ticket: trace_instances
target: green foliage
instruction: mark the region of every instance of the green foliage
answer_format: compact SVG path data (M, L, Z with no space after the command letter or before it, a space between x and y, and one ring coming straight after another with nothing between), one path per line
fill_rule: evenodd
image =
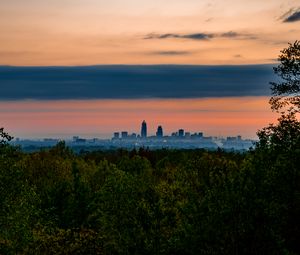
M39 211L38 207L39 203L39 199L35 192L35 188L30 186L27 181L19 164L22 154L17 150L8 145L7 141L11 139L9 135L3 132L3 129L0 129L2 140L0 150L0 254L15 254L23 250L32 240L32 228L36 222L35 218L39 215Z
M116 152L94 152L75 155L62 143L50 150L25 154L7 145L2 150L0 165L1 224L0 243L0 253L9 254L21 253L28 254L294 254L300 253L298 245L300 204L299 142L300 124L292 114L289 118L282 117L278 125L274 125L259 132L260 141L254 150L246 154L230 153L222 151L209 152L201 150L175 150Z
M300 123L297 119L295 114L291 113L287 115L282 115L278 120L278 125L274 125L272 124L268 127L264 128L258 132L259 142L257 145L258 150L264 149L272 151L272 153L279 153L284 152L293 153L299 151L300 139Z
M95 226L101 233L105 233L104 237L104 249L107 253L118 254L138 254L143 251L138 249L143 246L139 243L143 241L143 231L139 217L139 200L142 199L143 186L138 184L136 179L128 173L118 170L116 170L107 178L105 183L101 189L96 193L95 198L91 205L93 209L90 221L90 224Z
M299 218L300 212L300 130L300 123L297 119L295 114L291 113L290 114L281 116L278 120L278 125L271 125L258 132L260 139L255 152L256 158L256 162L255 163L263 161L263 167L256 164L256 168L264 172L266 181L265 182L268 186L268 195L270 199L270 203L276 208L272 208L273 212L277 211L274 221L278 222L278 233L280 233L282 241L288 245L295 254L299 254L300 250L297 237L300 235L300 222Z
M278 111L282 110L287 109L292 112L300 112L300 41L296 41L292 44L289 44L289 47L282 50L281 53L282 53L278 58L280 64L274 68L275 73L282 79L278 82L271 82L271 88L273 95L270 100L270 102L272 109Z
M28 254L34 254L38 255L42 254L49 255L55 255L59 254L64 255L72 255L95 254L104 254L102 248L102 244L101 239L96 232L90 229L57 229L50 232L46 230L42 229L34 230L35 238L34 240L23 253Z

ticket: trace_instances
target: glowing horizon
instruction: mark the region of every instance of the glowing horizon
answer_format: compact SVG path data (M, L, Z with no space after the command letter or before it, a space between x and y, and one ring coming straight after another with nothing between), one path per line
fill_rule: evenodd
M56 101L12 101L0 102L0 118L7 131L16 137L27 138L42 138L46 137L71 138L74 134L86 137L111 138L113 132L126 130L130 133L140 133L140 126L143 119L147 122L150 135L154 135L158 125L163 125L165 135L182 128L190 132L203 132L208 136L232 136L241 135L246 138L256 138L256 131L276 120L276 115L269 110L268 97L245 97L241 98L213 98L191 99L146 99L124 100L78 100Z

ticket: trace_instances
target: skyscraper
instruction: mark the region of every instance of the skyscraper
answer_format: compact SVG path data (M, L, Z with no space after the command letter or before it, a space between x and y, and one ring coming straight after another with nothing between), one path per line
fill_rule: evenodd
M128 132L126 131L122 131L121 134L122 139L127 139L128 137Z
M163 131L162 126L158 126L156 134L156 136L160 138L163 137Z
M179 137L183 137L184 135L184 130L183 129L179 129L178 133Z
M147 136L147 125L145 121L145 119L142 123L141 130L141 136L142 138L146 138Z

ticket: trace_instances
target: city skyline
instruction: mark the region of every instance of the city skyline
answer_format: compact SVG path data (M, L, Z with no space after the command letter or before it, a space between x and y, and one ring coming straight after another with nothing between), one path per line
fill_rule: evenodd
M169 133L181 127L184 122L184 127L192 132L200 130L209 135L224 136L231 136L240 134L244 137L255 139L257 130L266 125L276 121L276 113L272 113L268 104L268 97L245 97L243 98L212 98L200 99L185 99L175 100L171 99L117 100L106 100L56 101L55 103L36 101L20 101L0 102L0 113L2 124L9 133L15 137L34 138L52 137L65 139L74 135L78 135L89 138L95 137L106 138L110 138L112 133L117 129L120 128L136 133L140 133L140 121L147 117L149 124L150 134L155 134L157 124L163 125L165 133Z
M89 150L101 149L102 150L109 150L119 148L124 148L129 150L138 148L157 149L167 148L172 149L204 149L215 150L219 148L221 149L233 151L246 151L255 146L256 140L250 139L244 139L241 135L222 137L212 136L208 136L202 132L198 132L192 133L187 130L180 128L176 131L169 134L164 134L162 125L158 125L155 135L147 135L147 123L144 119L141 123L140 133L132 133L126 130L114 132L110 139L100 139L99 137L87 138L75 135L70 139L63 139L66 145L71 147L74 151L79 151L85 148ZM53 146L62 141L62 139L56 138L51 138L36 139L27 139L17 138L12 140L11 143L20 147L26 151L34 151Z
M203 137L203 132L196 132L191 134L190 132L183 129L184 128L179 128L178 130L173 132L170 134L165 134L164 136L164 133L162 125L157 125L157 130L153 136L152 134L148 135L148 132L147 123L144 119L141 123L141 132L139 133L131 133L126 130L120 132L118 131L114 132L112 138L115 139L126 139L131 138L133 139L138 138L142 139L155 137L157 138L170 137L168 136L177 137L185 137L198 136Z

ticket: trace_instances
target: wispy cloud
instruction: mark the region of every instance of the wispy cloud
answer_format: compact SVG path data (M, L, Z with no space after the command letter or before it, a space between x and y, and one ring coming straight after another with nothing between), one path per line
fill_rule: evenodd
M207 40L213 38L214 36L213 34L203 33L184 34L177 34L173 33L161 34L152 33L147 35L146 36L144 39L160 39L177 38L185 39L200 40Z
M213 34L199 33L194 33L196 34L191 34L183 35L182 38L197 40L207 40L213 38L214 36Z
M0 51L0 57L15 57L27 55L32 56L30 55L35 55L40 54L40 52L30 51Z
M250 40L256 40L258 37L255 35L247 33L239 33L232 31L227 31L229 32L222 33L217 35L216 37L228 38L233 39Z
M188 55L192 53L193 52L185 51L153 51L148 54L153 55L158 55L169 56L184 55Z
M228 32L223 33L222 32L221 37L234 38L238 37L241 35L236 32L230 31Z
M300 8L294 9L296 8L292 8L280 17L283 21L283 22L288 23L290 23L300 21Z
M237 54L232 57L236 58L242 58L243 56L239 54Z
M219 33L203 33L205 32L197 33L186 34L170 33L161 34L153 33L148 34L143 38L146 39L168 39L172 38L179 39L183 39L200 40L200 41L213 39L214 38L221 38L242 39L258 39L255 35L243 33L240 33L232 31L227 31L229 32Z

